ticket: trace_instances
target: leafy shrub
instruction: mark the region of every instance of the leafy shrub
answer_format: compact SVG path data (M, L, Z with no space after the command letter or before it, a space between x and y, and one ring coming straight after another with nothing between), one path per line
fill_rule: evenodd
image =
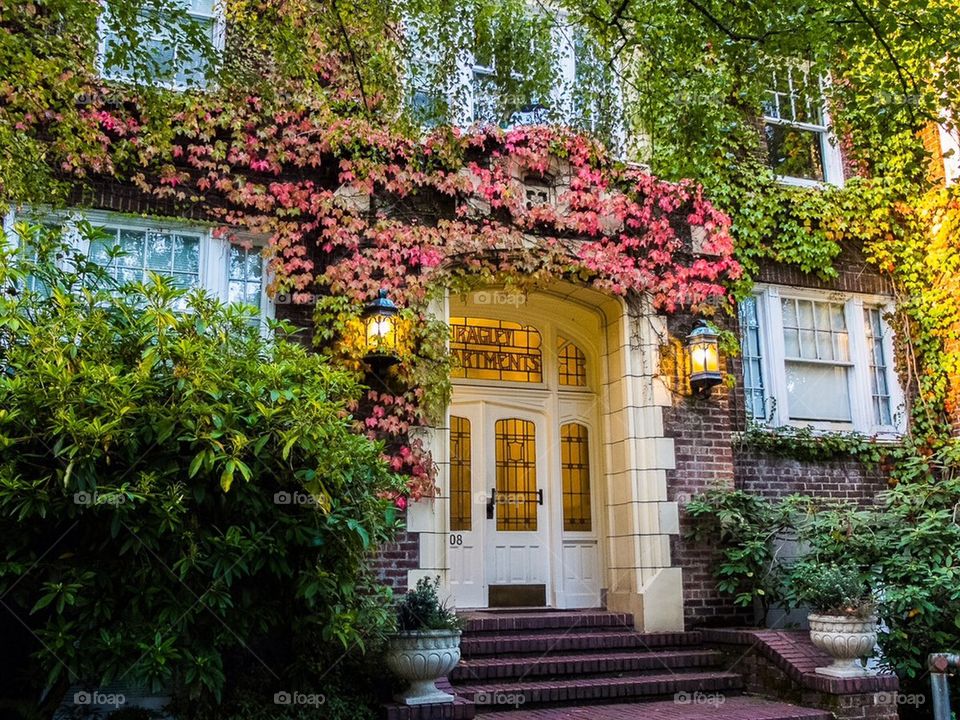
M26 693L58 699L73 681L101 687L120 679L174 692L191 700L191 708L220 700L224 688L247 670L238 659L256 659L291 688L303 677L312 682L349 648L366 648L383 637L391 625L390 596L369 570L370 553L394 531L393 507L386 498L404 485L383 463L379 445L354 432L346 407L361 393L355 379L289 339L290 327L276 323L269 339L251 319L249 309L223 305L202 291L185 292L157 275L142 283L121 283L59 240L56 231L20 226L21 245L0 241L0 532L5 546L0 562L0 594L9 610L0 616L0 637L13 637L21 620L33 634L14 666L29 669ZM93 228L82 226L86 240L96 237Z
M735 605L750 607L757 603L762 609L765 618L771 607L781 602L784 597L782 567L775 555L775 541L790 525L790 508L746 492L715 489L693 498L686 506L686 510L696 521L688 536L695 541L717 547L720 556L716 570L719 591L732 595Z
M835 564L824 564L811 560L804 560L797 563L790 569L786 580L789 596L795 606L807 605L816 613L864 618L871 616L875 608L874 597L858 567L854 565L839 566Z
M733 595L736 603L745 604L761 593L789 610L804 601L821 608L854 606L860 593L859 581L874 599L882 630L878 638L884 664L899 675L905 687L912 687L924 677L927 653L960 649L960 473L960 441L954 440L932 453L906 449L896 468L898 483L877 498L876 504L862 507L817 498L796 496L778 502L739 491L716 490L697 497L688 507L697 520L696 535L720 540L720 561L714 570L720 591ZM789 532L830 575L832 567L850 569L845 578L833 578L831 593L816 591L813 563L802 563L794 569L792 588L789 569L775 561L771 541L780 532ZM846 583L853 577L860 578L852 588ZM797 589L810 586L809 596Z
M406 593L397 604L397 627L400 632L431 630L459 630L462 626L462 622L455 612L441 602L438 595L439 577L432 579L424 578L420 579L414 589Z

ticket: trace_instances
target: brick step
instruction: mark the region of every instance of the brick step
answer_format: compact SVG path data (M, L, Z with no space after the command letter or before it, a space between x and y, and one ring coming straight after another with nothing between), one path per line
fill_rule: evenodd
M517 678L572 675L585 676L606 673L633 673L645 671L663 672L667 670L685 668L704 668L716 666L722 657L720 652L707 650L667 650L654 652L591 653L587 654L522 657L491 657L462 660L450 675L451 682L473 682Z
M640 633L629 631L605 631L595 630L583 632L563 632L551 631L505 635L476 635L465 633L461 640L461 657L468 659L488 655L542 654L636 649L645 650L699 646L701 639L699 632L649 633Z
M625 704L570 706L501 712L497 714L497 720L831 720L832 716L829 712L796 706L749 696L707 696L700 698L692 697L689 702L679 702L672 700Z
M742 685L742 678L735 673L719 672L694 672L653 675L627 675L620 677L578 678L546 681L496 682L455 686L456 695L475 701L477 713L502 711L535 705L581 703L605 703L628 702L643 698L662 698L684 692L693 697L695 693L716 694L736 693Z
M578 610L573 611L497 612L484 611L461 613L460 617L466 621L465 633L477 634L560 629L564 630L577 629L596 629L603 628L633 630L634 626L633 616L626 613L617 613L600 610Z
M380 716L382 720L473 720L476 713L475 704L461 697L457 697L453 703L445 704L433 704L409 706L397 703L390 703L384 706Z

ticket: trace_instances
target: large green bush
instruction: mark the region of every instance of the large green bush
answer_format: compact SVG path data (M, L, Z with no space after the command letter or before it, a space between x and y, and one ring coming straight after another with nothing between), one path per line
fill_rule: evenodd
M144 283L121 284L59 240L54 230L20 227L20 243L0 242L0 591L5 693L40 698L45 687L48 712L70 684L133 681L171 692L208 712L241 675L260 674L265 706L277 691L323 694L335 676L339 658L380 638L390 623L388 591L377 585L368 568L369 554L390 535L396 523L389 497L403 485L382 462L379 446L353 431L347 408L360 390L354 379L284 336L291 330L278 324L268 338L246 309L223 305L199 291L186 292L157 276ZM84 226L79 233L89 239L94 230Z

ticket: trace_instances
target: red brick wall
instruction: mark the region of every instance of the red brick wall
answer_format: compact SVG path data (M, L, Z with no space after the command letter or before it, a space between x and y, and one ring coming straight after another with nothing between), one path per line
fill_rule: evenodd
M398 535L396 541L380 548L372 561L372 565L380 582L393 588L394 592L402 593L407 591L407 571L419 568L419 534L406 531L401 531Z
M868 265L862 248L849 244L843 244L840 255L832 262L838 273L837 279L824 280L812 274L806 274L795 266L776 263L765 263L760 268L758 282L790 286L847 292L886 295L892 295L892 286L888 277L879 273L872 265Z
M663 415L665 435L674 439L675 469L666 471L668 498L680 505L680 535L671 540L671 555L673 564L683 569L685 619L689 627L706 624L744 624L753 614L733 607L729 598L718 595L713 569L718 558L714 542L697 543L686 537L692 528L692 520L683 507L695 495L712 487L719 486L732 489L735 485L733 443L737 410L732 393L723 385L716 387L709 396L703 398L687 395L681 383L674 383L673 406L664 409ZM667 325L672 336L683 338L693 326L694 317L671 317Z
M750 448L734 451L734 463L737 488L774 498L784 497L796 493L866 504L874 502L878 493L887 488L887 476L877 467L872 467L853 460L840 460L812 463L767 455Z
M686 537L692 528L692 520L683 507L696 494L715 486L731 488L735 486L734 466L731 437L733 431L726 392L719 392L704 400L680 399L663 413L666 434L674 439L676 469L667 471L668 498L680 504L680 535L671 539L671 554L673 565L683 568L684 613L688 627L706 624L742 624L749 621L753 613L733 608L729 598L717 593L713 570L719 558L715 542L696 542Z
M721 596L716 589L716 578L713 571L718 557L715 542L695 543L685 537L693 525L683 506L693 496L712 487L738 488L772 497L800 493L864 503L872 502L878 493L886 487L886 477L876 468L867 467L855 461L804 462L767 455L748 448L739 447L737 433L747 427L741 390L742 370L739 357L725 359L727 371L735 378L737 386L731 389L718 385L708 398L695 398L683 391L682 383L671 383L675 389L673 405L664 410L664 433L675 441L676 469L667 472L668 496L680 504L680 535L672 540L672 562L684 571L685 616L688 627L703 625L743 624L752 620L753 610L734 608L729 596ZM784 265L768 264L761 269L760 280L768 283L876 294L889 294L888 280L866 264L863 254L857 248L845 247L836 264L840 276L835 280L827 282ZM678 316L669 320L670 335L682 339L692 327L695 318ZM717 320L736 332L736 322L730 318Z

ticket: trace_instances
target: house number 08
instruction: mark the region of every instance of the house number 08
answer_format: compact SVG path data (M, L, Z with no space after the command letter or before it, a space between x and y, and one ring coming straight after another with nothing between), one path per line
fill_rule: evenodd
M451 546L461 546L463 543L463 539L462 534L450 534L449 538Z

